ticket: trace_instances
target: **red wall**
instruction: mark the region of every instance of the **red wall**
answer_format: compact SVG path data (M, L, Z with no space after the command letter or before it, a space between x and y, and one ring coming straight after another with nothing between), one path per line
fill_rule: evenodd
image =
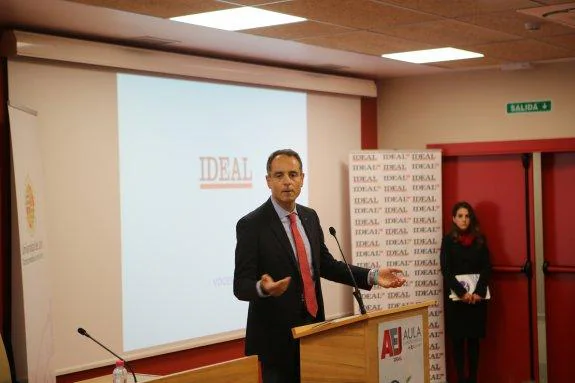
M364 150L373 149L377 149L378 145L377 124L377 98L362 97L361 102L361 148Z
M530 277L522 271L529 260L534 271L542 266L535 257L533 167L523 168L524 153L542 152L543 156L542 171L543 182L542 188L543 200L544 245L571 238L555 228L558 221L560 227L568 227L573 209L572 196L575 185L566 174L575 174L575 138L428 145L428 148L441 148L443 155L443 197L445 222L449 221L451 204L464 198L474 205L489 243L493 272L490 288L493 292L488 311L487 336L482 342L480 356L479 377L485 381L507 383L536 380L539 374L537 331L537 272ZM574 355L571 348L564 348L575 340L575 331L565 330L573 316L575 305L571 305L575 267L556 277L543 274L545 285L547 367L549 382L565 382L573 380L568 365ZM454 376L454 370L448 341L446 351L449 382ZM567 258L572 251L573 245L564 246L558 255ZM550 205L560 205L559 211L549 214ZM557 219L564 210L569 218ZM546 249L544 253L548 261L552 253ZM544 161L559 158L563 161ZM550 185L544 181L553 180Z

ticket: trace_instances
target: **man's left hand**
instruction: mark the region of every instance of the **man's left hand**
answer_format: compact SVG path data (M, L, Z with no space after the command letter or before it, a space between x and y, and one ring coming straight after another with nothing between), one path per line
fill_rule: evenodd
M403 276L397 274L402 274L402 270L393 268L380 267L378 271L378 285L385 288L396 288L401 286L405 284L406 280Z

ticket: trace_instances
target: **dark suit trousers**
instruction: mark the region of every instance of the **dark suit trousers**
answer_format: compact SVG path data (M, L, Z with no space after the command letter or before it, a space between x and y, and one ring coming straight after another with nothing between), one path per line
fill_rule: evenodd
M293 356L294 364L288 366L284 365L275 365L261 361L262 377L262 383L300 383L300 361L299 346L296 355ZM301 325L308 324L316 322L315 318L314 318L305 311L303 320Z

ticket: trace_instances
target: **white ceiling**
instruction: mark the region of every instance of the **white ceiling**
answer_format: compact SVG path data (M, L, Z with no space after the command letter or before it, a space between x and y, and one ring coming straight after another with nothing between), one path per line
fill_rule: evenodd
M555 0L239 0L73 0L0 0L0 28L17 29L198 55L326 73L373 79L497 68L524 68L541 63L575 59L575 29L563 20L571 20L572 12L561 12L562 20L542 18L536 9L575 8L575 2ZM309 21L288 26L263 28L240 32L230 32L183 24L167 19L185 11L191 13L242 6L250 5L306 17ZM407 64L381 58L380 54L404 50L442 47L446 45L485 53L485 58L427 65Z

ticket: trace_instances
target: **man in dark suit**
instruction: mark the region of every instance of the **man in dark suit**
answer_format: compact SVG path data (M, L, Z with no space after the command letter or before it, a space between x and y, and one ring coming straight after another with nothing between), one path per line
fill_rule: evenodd
M309 323L323 321L325 317L320 277L344 284L354 285L344 262L334 260L324 242L324 237L317 214L314 210L295 203L302 188L304 177L300 155L292 150L286 149L273 152L268 159L266 180L271 192L271 198L258 208L240 219L236 228L237 242L235 254L234 293L238 299L250 302L246 329L246 355L258 355L262 368L263 383L299 383L299 343L291 336L291 328ZM401 270L384 268L370 270L350 265L354 278L361 289L369 289L375 284L385 287L399 287L405 283L405 279L397 275Z

